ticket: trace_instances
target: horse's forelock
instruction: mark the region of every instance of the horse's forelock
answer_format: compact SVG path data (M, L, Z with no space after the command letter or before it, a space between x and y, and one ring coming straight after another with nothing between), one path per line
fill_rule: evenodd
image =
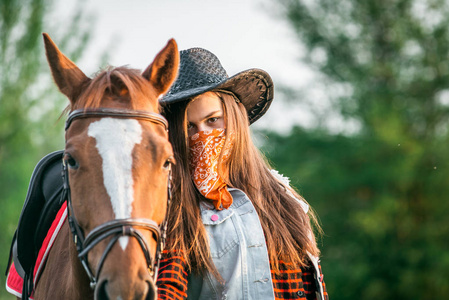
M97 108L101 106L101 102L104 97L117 97L121 96L122 100L127 98L130 102L130 108L135 109L137 108L139 99L146 99L151 96L155 96L147 80L141 76L140 70L123 67L110 67L98 73L84 90L80 92L80 96L73 109ZM128 95L123 95L119 94L126 88Z

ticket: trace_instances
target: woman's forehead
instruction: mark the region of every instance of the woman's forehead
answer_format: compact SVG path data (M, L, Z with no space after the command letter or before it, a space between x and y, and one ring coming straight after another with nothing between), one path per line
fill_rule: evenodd
M223 105L221 100L216 93L212 92L207 92L194 98L188 105L187 110L187 114L188 118L198 116L207 115L211 112L216 111L223 111Z

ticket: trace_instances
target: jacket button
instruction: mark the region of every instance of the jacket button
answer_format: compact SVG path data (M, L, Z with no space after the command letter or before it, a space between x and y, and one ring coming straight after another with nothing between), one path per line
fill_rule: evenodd
M216 221L219 219L218 215L215 214L211 216L211 220L215 222Z
M297 295L300 297L304 297L305 294L304 291L300 290L298 292L297 290Z

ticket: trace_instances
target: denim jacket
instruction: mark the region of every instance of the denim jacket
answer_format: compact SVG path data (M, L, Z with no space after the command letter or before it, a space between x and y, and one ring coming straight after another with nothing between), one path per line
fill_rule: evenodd
M220 283L210 272L206 276L202 277L191 274L188 279L188 299L243 299L247 300L254 299L258 300L275 299L274 294L268 253L263 230L254 206L245 193L238 189L228 188L234 200L230 208L219 211L202 206L201 208L202 220L209 236L211 256L214 263L224 282ZM319 280L318 258L310 257L316 269L317 279ZM324 299L322 285L317 283L321 299Z

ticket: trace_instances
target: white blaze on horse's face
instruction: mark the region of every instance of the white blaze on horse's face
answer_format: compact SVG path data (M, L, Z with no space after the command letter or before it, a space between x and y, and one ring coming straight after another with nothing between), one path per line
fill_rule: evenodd
M132 153L135 145L140 143L142 139L142 130L141 126L137 120L130 119L103 118L101 120L91 123L88 130L88 135L96 139L96 146L102 159L102 165L104 184L111 201L112 206L116 219L131 218L132 204L134 200L134 195L132 169ZM119 239L120 245L124 251L128 243L128 237L126 236Z

